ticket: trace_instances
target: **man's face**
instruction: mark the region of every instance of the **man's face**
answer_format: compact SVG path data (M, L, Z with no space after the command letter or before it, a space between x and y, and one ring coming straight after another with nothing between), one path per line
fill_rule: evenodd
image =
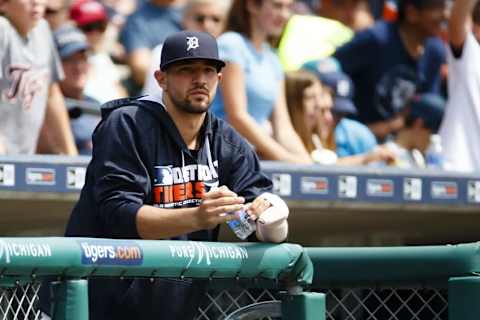
M26 33L35 27L39 20L44 16L46 4L46 0L2 0L0 12L2 12L21 33Z
M174 105L180 110L187 113L201 114L207 111L214 98L221 75L214 64L205 60L196 60L194 61L177 63L171 66L164 72L156 71L155 76L164 92Z
M45 18L48 22L52 30L55 30L68 20L68 8L65 4L63 0L47 0L45 14Z
M333 19L337 20L348 26L353 26L355 21L355 16L362 3L361 1L357 0L325 0L321 1L321 5L318 6L318 10L317 14L321 16L322 9L330 13Z
M62 59L62 66L64 70L65 76L64 80L61 81L61 87L64 94L68 97L76 98L75 96L82 93L86 85L89 70L88 55L87 51L83 50L75 53L70 56L66 58Z
M418 13L416 21L419 31L425 37L437 36L441 36L444 29L448 20L449 14L449 10L446 4L442 5L439 5L417 9L417 13Z
M226 18L226 12L225 8L221 5L215 2L210 3L200 3L193 6L190 11L186 13L183 24L186 30L199 31L207 32L216 37L220 35L223 30L225 24Z
M422 125L417 128L415 128L415 132L414 137L415 135L415 140L414 144L417 149L423 153L425 153L430 143L430 139L432 134L432 131L428 128Z

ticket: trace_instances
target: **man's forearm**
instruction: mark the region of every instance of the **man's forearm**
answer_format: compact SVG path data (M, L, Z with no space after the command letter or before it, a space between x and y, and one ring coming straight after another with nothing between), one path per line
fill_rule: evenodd
M138 211L136 219L138 233L142 239L148 239L152 240L157 239L165 239L199 230L199 229L195 222L194 215L197 208L190 208L168 209L157 208L152 206L144 205Z
M50 88L43 128L44 132L40 138L47 141L39 141L39 145L45 146L47 152L52 153L56 153L68 155L75 155L79 154L75 145L66 108L65 103L58 84L52 84Z

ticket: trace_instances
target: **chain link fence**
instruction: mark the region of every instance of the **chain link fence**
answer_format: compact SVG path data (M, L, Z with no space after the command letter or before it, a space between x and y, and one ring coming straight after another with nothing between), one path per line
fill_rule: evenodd
M448 320L448 301L446 289L426 288L386 288L370 289L348 289L326 290L327 300L327 318L332 320L336 319L349 320L384 320L388 319L397 320Z
M40 287L40 283L36 282L33 283L29 283L25 285L16 285L12 287L0 287L0 319L5 320L35 320L40 319L40 312L37 307L38 301L38 294Z
M332 289L321 291L327 294L327 319L332 320L384 320L388 319L397 320L448 320L448 303L446 290L433 288L381 288L375 289L367 288L365 289ZM263 306L261 302L279 300L279 293L264 289L251 289L247 290L239 288L226 290L210 291L201 307L195 320L214 320L225 319L228 315L245 306L253 304L259 304L259 309ZM0 320L35 320L40 319L40 313L37 308L38 299L39 283L30 283L26 285L0 288ZM270 317L263 311L258 311L258 319L280 319L277 317Z

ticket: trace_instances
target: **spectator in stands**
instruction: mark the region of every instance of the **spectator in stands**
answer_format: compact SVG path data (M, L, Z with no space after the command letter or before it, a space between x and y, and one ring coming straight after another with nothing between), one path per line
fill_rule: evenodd
M442 141L446 168L461 171L480 171L480 149L477 138L480 131L480 37L480 0L455 0L449 24L449 38L450 46L448 58L449 71L448 86L448 101L444 120L440 130Z
M231 123L255 148L261 158L269 160L278 160L299 163L311 163L310 157L293 127L287 110L284 91L284 75L278 58L267 41L271 37L278 37L290 15L290 8L293 0L235 0L232 5L227 22L227 32L219 37L219 48L221 56L227 63L221 83L221 94L218 94L212 105L212 112Z
M91 50L89 57L89 64L91 65L86 86L84 89L86 95L97 100L101 103L127 96L127 91L122 85L119 70L112 60L105 45L105 33L109 23L107 13L105 7L99 2L95 0L76 0L72 5L70 12L70 17L85 34L88 40Z
M283 66L286 71L297 70L305 63L312 60L322 59L329 56L334 53L335 49L348 41L352 38L354 31L359 31L359 24L366 25L360 28L363 29L374 23L369 12L367 3L362 0L348 0L344 1L330 0L326 0L315 6L315 15L307 15L297 14L291 17L288 22L282 35L279 45L278 52ZM359 19L355 18L361 16L364 18Z
M365 154L373 150L378 145L375 137L367 127L358 121L347 118L357 114L356 108L352 100L354 95L354 89L353 84L349 76L342 72L339 68L338 62L332 58L327 58L315 63L314 68L308 69L313 71L324 87L329 90L333 100L333 104L331 110L333 117L333 128L328 128L329 125L325 126L327 129L327 134L322 141L326 143L326 146L336 151L338 157L343 157L361 154ZM308 65L303 67L308 68ZM323 128L318 129L323 131Z
M100 119L99 116L83 113L80 107L82 104L99 107L101 103L85 94L85 89L87 82L90 67L89 58L90 47L86 37L80 30L73 26L69 25L64 25L55 31L54 36L55 41L62 63L65 74L65 78L60 83L61 90L64 96L70 100L66 103L70 105L71 125L77 147L80 154L91 154L92 150L92 144L91 137L94 130Z
M48 22L52 31L54 31L61 26L69 22L69 10L70 0L47 0L45 12L45 18Z
M439 95L429 93L425 93L414 97L404 110L400 113L404 120L405 125L396 134L395 139L386 143L386 145L395 155L395 161L393 165L403 168L423 168L427 166L425 159L426 152L431 140L431 135L437 133L442 121L445 105L445 100Z
M178 32L167 38L164 44L160 69L155 72L159 85L163 86L163 101L153 101L146 97L111 101L102 111L102 120L95 131L93 157L87 169L86 180L79 200L72 212L67 227L66 236L129 239L161 239L199 241L218 241L219 228L228 221L237 220L237 215L229 214L244 208L256 223L256 236L259 241L276 243L284 241L288 233L288 208L282 199L271 193L273 183L261 172L258 159L249 144L227 124L207 112L216 91L224 62L219 60L216 39L207 33L193 32ZM194 319L206 290L204 281L158 279L154 282L147 279L99 278L89 279L89 319L187 320Z
M226 16L231 4L231 0L187 0L183 13L182 25L185 30L198 31L203 31L211 34L215 37L219 37L225 26ZM143 88L141 93L161 97L162 91L157 82L154 76L154 72L158 69L161 53L162 44L160 44L153 49L152 54L153 59Z
M102 0L102 4L104 4L112 20L117 20L111 22L116 23L123 25L124 21L126 17L133 13L137 6L141 1L133 0Z
M395 80L398 75L409 72L419 77L415 81L418 92L428 92L439 93L441 80L440 68L445 58L444 46L441 40L435 36L439 35L447 17L446 0L402 0L399 7L399 20L395 23L378 22L374 27L359 33L349 42L337 49L334 55L339 61L344 72L350 75L355 85L356 92L354 100L359 112L358 119L369 126L379 140L384 140L387 135L402 126L397 125L398 119L393 118L394 110L383 110L378 104L384 89L394 82L393 97L407 90L403 82Z
M384 147L378 147L372 133L365 127L353 120L345 119L343 115L356 112L353 103L349 98L351 91L348 78L340 73L330 73L322 76L325 81L321 83L314 74L306 70L287 72L286 81L287 105L294 126L315 162L323 164L360 165L380 160L389 161L393 160L393 154Z
M32 154L36 152L60 153L74 156L77 152L69 124L68 116L58 82L63 76L63 72L47 22L43 19L45 8L45 2L41 1L19 0L14 1L0 0L0 11L5 16L0 16L0 154Z
M132 84L138 88L131 91L135 92L142 88L149 67L152 62L151 51L155 46L162 43L168 35L182 29L181 24L182 9L185 0L147 0L141 2L133 14L129 16L120 34L120 42L124 45L126 52L128 65L131 71Z

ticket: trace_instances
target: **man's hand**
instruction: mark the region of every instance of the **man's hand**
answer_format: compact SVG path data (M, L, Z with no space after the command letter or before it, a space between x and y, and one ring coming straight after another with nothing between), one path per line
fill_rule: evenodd
M233 215L227 213L232 212L242 209L244 206L245 198L237 196L237 194L230 190L226 186L222 186L219 188L208 192L203 195L201 205L197 207L196 222L199 230L206 229L211 229L222 223L239 218Z
M390 165L394 164L396 160L396 156L394 152L391 150L385 145L380 145L376 147L372 150L372 151L366 154L363 161L363 164L368 164L372 162L382 161Z
M287 205L281 198L274 194L267 192L256 198L248 207L247 212L251 217L257 221L257 230L256 235L259 240L265 242L273 242L278 243L284 241L288 234L288 224L287 219L289 214L289 210Z
M262 213L270 207L273 205L267 200L264 197L258 196L252 203L247 205L247 212L254 221L259 217L260 217Z

